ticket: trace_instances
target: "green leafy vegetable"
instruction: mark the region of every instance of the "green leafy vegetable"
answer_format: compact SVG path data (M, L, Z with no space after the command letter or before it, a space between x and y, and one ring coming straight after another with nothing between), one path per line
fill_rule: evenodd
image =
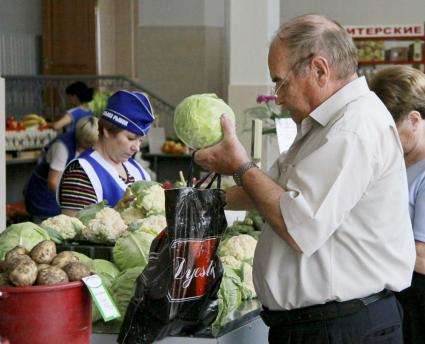
M25 222L23 223L13 224L6 228L5 231L0 234L0 260L3 260L6 253L13 248L18 245L24 246L27 250L31 250L35 245L44 240L49 240L50 238L46 230L31 222Z
M112 94L112 92L108 91L97 91L94 93L93 100L88 104L89 108L93 113L96 117L100 117L102 114L107 104L108 97L109 98Z
M222 140L223 136L220 119L222 114L227 114L232 122L235 123L235 116L233 110L222 100L214 94L200 94L191 96L186 98L176 107L174 117L174 128L177 135L185 144L195 149L199 149L211 146Z
M138 266L145 267L148 261L149 255L150 246L152 242L155 237L156 236L152 234L144 231L138 231L134 232L130 232L124 237L119 238L116 243L112 251L113 257L114 262L120 270L124 270L130 268Z
M73 254L78 257L79 261L89 266L92 261L92 259L86 255L79 252L73 251Z
M138 277L143 271L143 267L138 266L123 271L116 277L112 284L111 289L112 296L121 314L121 318L123 318L127 309L129 303L134 294L135 289L136 285L136 281Z
M219 302L219 312L213 325L214 326L219 326L224 324L226 317L231 311L236 309L240 305L242 301L242 296L241 287L242 283L240 278L238 274L231 268L224 266L224 271L223 276L218 294Z
M111 262L105 260L99 259L93 259L88 265L91 271L97 274L102 280L103 285L105 286L108 291L111 291L111 287L114 280L119 274L118 268ZM101 315L94 303L93 304L92 321L94 322L101 319Z

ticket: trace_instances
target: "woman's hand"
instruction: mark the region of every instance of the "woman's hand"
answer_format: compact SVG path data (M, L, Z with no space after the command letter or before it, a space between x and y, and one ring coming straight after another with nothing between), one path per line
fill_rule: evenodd
M206 170L226 175L231 175L243 164L250 160L245 149L236 136L235 126L224 113L221 117L221 124L223 129L224 139L217 144L211 147L197 151L194 156L195 162Z

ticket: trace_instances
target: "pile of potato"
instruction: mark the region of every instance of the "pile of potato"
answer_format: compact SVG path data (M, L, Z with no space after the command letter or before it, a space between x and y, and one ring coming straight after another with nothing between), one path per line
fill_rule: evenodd
M79 261L78 257L74 255L72 251L66 251L56 254L56 246L54 242L50 240L45 240L37 244L29 253L24 246L17 246L6 253L4 261L0 261L0 286L13 286L50 285L81 280L82 278L90 275L90 271L89 267Z

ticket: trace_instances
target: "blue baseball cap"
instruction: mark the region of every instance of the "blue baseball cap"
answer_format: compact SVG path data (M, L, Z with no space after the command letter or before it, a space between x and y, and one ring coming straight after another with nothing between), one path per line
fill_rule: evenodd
M145 95L139 92L126 90L120 90L113 94L108 100L106 108L102 114L102 118L122 128L140 136L145 136L148 132L155 117L154 118L152 107L149 101Z

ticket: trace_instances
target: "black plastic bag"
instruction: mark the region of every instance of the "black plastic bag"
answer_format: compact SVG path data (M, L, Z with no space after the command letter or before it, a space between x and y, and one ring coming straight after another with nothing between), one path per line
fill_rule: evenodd
M224 212L225 194L222 189L210 189L215 177L204 190L200 188L201 182L194 187L165 190L167 228L156 237L151 246L148 264L137 280L135 293L129 304L118 339L119 344L147 344L170 335L184 334L190 335L210 325L216 318L218 311L217 293L219 289L223 272L223 268L217 254L218 245L227 226ZM218 176L218 188L220 183L220 176Z

